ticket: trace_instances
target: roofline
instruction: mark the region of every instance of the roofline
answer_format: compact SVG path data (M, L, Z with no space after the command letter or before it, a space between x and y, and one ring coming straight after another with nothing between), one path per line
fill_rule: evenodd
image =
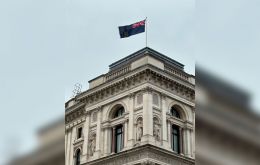
M150 53L150 55L156 58L160 57L161 59L166 60L164 61L175 66L179 69L183 70L184 69L184 65L181 63L170 58L165 55L154 50L148 47L146 47L142 49L129 55L126 57L115 62L110 65L109 64L109 68L110 70L117 67L118 66L132 59L137 58L145 53Z

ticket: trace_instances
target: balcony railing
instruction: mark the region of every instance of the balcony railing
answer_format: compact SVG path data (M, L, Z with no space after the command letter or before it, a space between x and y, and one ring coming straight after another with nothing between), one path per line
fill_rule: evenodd
M169 72L175 75L176 75L176 76L188 81L189 77L188 78L187 74L183 73L184 72L178 71L178 70L166 65L165 66L165 71Z
M128 66L121 68L118 70L112 71L108 73L107 74L105 77L106 82L107 81L115 78L130 71L131 69L130 65L129 64Z

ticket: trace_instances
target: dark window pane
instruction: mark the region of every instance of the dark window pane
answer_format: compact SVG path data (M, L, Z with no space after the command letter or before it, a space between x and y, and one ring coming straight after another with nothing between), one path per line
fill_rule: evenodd
M177 118L180 118L180 116L176 108L174 107L172 107L171 110L171 115Z
M172 148L175 152L179 153L180 141L179 127L174 125L172 127Z
M116 131L115 136L115 153L120 152L122 150L123 146L123 127L121 126L117 126L119 127L116 127L115 133Z
M115 113L114 118L122 116L124 112L124 108L122 107L121 107L117 109Z
M82 128L81 126L78 130L78 136L77 137L78 139L82 137Z
M80 165L80 150L77 150L76 154L75 165Z

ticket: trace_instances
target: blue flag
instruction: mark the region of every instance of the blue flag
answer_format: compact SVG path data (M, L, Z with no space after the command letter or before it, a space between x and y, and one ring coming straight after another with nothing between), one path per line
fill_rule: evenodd
M119 26L119 30L120 36L122 38L130 37L129 36L137 34L144 32L145 32L145 24L146 20L142 20L142 21L129 25L123 26Z

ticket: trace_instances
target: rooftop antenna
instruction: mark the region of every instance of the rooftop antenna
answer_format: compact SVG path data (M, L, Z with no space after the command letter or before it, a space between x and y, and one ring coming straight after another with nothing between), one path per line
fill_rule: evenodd
M76 83L74 86L74 90L72 91L73 93L72 98L73 98L79 94L81 93L82 85L80 83Z

